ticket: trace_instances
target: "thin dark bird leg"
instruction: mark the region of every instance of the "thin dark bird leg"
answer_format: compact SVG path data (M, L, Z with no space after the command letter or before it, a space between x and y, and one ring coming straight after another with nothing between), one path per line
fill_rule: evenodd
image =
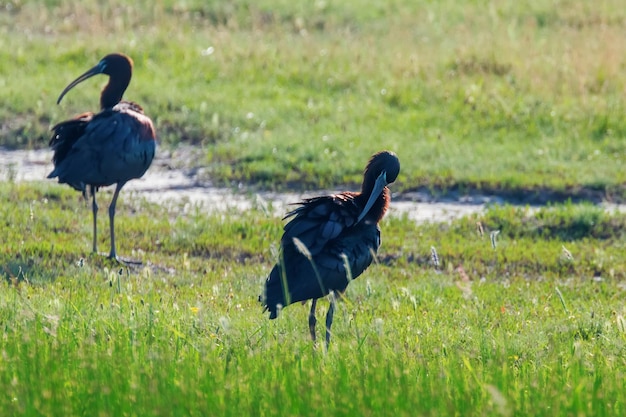
M117 200L122 187L126 183L117 183L115 191L112 200L109 207L110 233L111 237L111 248L109 258L113 259L117 259L116 251L115 246L115 233L114 220Z
M93 224L93 252L97 254L97 218L98 206L96 200L96 187L92 185L90 185L90 189L92 194L92 202Z
M330 304L328 312L326 318L326 349L327 351L330 343L331 333L331 328L335 309L336 299L334 294L335 293L331 291L329 295L330 300Z
M317 300L318 299L313 299L312 302L310 311L309 316L309 328L311 337L313 342L315 342L316 341L315 328L317 320L316 321L315 312Z

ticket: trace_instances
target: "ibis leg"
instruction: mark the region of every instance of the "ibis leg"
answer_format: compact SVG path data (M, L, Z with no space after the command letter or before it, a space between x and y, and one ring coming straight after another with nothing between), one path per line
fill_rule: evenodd
M97 254L97 217L98 207L96 199L96 187L94 186L90 186L90 188L92 196L92 202L93 224L93 252Z
M336 301L335 298L333 291L330 294L330 304L328 312L326 318L326 349L328 349L330 343L331 333L331 328L333 320Z
M318 299L313 299L312 302L310 311L309 316L309 328L311 337L314 343L316 341L315 328L317 320L316 321L315 312L317 300Z
M122 187L123 187L124 183L117 183L115 191L111 203L109 207L110 233L111 239L111 248L109 258L113 259L117 259L116 249L115 242L115 233L114 220L117 200Z

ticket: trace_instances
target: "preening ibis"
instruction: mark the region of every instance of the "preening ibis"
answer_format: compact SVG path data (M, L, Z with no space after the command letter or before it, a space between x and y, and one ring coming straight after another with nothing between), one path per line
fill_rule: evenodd
M390 192L387 186L395 181L399 173L400 165L398 157L390 151L382 151L372 156L365 169L361 192L344 192L337 194L306 199L299 203L299 207L287 214L284 219L291 219L284 227L279 258L265 283L265 295L261 299L266 311L270 310L270 319L276 318L280 309L290 304L311 299L312 303L309 316L309 328L311 337L315 342L316 308L317 299L333 293L326 319L326 346L328 347L335 305L334 294L342 294L351 280L357 278L371 263L381 243L379 223L387 211L390 201Z
M109 208L110 232L110 258L117 259L114 220L117 200L121 189L130 180L142 177L151 164L156 151L155 131L152 121L145 115L140 105L127 101L122 101L122 97L131 80L133 63L127 55L115 53L106 56L95 66L70 83L62 92L57 101L58 105L66 93L78 84L97 74L109 75L109 81L101 92L100 103L101 111L97 114L86 112L72 119L59 123L52 128L53 134L49 144L54 152L53 158L54 168L47 178L58 178L59 183L65 183L82 192L85 197L90 193L92 197L93 225L93 252L97 252L97 210L96 194L99 188L117 184Z

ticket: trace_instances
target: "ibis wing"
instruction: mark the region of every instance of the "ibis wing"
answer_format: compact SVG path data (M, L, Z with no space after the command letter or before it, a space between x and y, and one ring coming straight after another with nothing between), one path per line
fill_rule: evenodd
M284 250L282 261L284 265L291 302L322 297L331 291L343 292L351 280L355 279L363 273L372 262L380 244L380 233L376 224L359 224L353 228L349 229L349 233L345 233L328 242L325 248L310 259L306 257L289 250Z
M333 289L340 290L342 283L356 278L363 273L372 262L381 242L380 235L380 230L376 224L370 223L359 224L329 244L326 250L318 255L315 260L318 268L324 270L329 278L329 286Z
M94 113L88 112L80 115L72 119L59 123L52 128L53 134L49 142L49 145L54 152L53 159L53 163L56 165L61 163L72 149L78 139L82 137L88 124L93 119Z
M265 304L271 313L270 318L277 316L277 305L285 306L294 302L323 297L331 290L343 292L351 279L358 277L371 263L380 243L380 233L377 225L370 222L355 222L359 214L359 209L354 202L355 194L345 193L337 195L304 200L300 207L286 215L292 219L286 224L282 240L281 257L266 280ZM307 248L303 249L293 243L295 237Z
M88 119L82 127L82 132L76 129L81 135L63 145L63 157L56 161L55 168L50 177L58 176L60 182L72 184L78 183L102 186L125 182L131 179L141 177L149 166L154 156L155 150L154 131L148 118L143 115L139 118L134 115L132 111L122 111L106 110ZM54 128L56 132L64 123Z
M327 244L341 235L346 229L351 227L355 224L359 214L359 209L354 201L354 196L351 192L334 195L320 197L304 200L298 208L287 214L286 218L292 218L285 226L282 241L283 248L287 248L293 245L293 239L296 238L304 244L313 257L319 254Z

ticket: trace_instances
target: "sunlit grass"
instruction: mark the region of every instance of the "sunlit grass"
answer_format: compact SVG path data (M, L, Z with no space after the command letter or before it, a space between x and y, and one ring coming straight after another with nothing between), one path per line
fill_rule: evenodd
M374 152L387 147L399 153L403 166L397 189L508 191L517 197L547 187L569 195L597 198L623 198L624 118L624 8L615 0L595 5L570 1L542 1L482 3L392 1L377 5L355 0L347 2L309 2L299 5L276 0L241 2L162 1L154 3L85 2L9 3L0 41L0 96L5 104L0 114L3 121L0 143L15 146L45 146L50 125L82 111L96 108L100 83L94 81L74 91L60 107L53 103L64 85L112 50L125 51L135 59L136 73L126 97L141 103L156 123L162 144L190 143L206 149L208 174L216 183L227 184L242 181L271 188L299 187L322 188L359 181L364 162Z
M6 237L0 257L3 266L0 296L0 380L5 389L0 405L7 415L171 415L175 414L268 415L529 415L531 416L623 414L626 331L624 296L624 219L591 206L558 206L533 212L507 207L490 209L486 214L445 224L417 225L401 217L383 220L379 261L351 285L335 317L331 349L315 348L308 337L307 306L291 305L274 321L268 320L257 300L263 281L277 256L273 247L281 235L281 219L254 209L247 213L207 214L199 210L182 213L122 196L119 206L119 253L143 260L142 266L127 267L90 254L91 224L89 205L74 191L57 185L7 184L0 186L1 235ZM495 250L488 237L492 230L500 230ZM439 266L432 264L431 245L438 252ZM322 301L317 314L324 315L328 302ZM106 247L108 235L104 232L99 242ZM476 221L482 224L482 239Z
M176 415L611 416L624 414L626 353L624 216L589 205L562 204L541 209L494 207L482 214L447 223L417 225L405 218L387 217L381 224L383 242L377 262L349 287L334 319L332 344L327 352L308 339L307 306L291 305L270 322L256 299L275 259L283 222L264 210L218 213L147 204L139 194L122 193L116 218L119 254L143 263L130 268L91 254L91 210L79 194L59 184L0 184L0 397L2 415L78 415L145 416ZM384 147L398 152L403 169L393 191L418 189L499 192L523 198L548 190L556 197L623 199L625 48L626 9L617 1L431 2L395 0L375 4L358 0L296 3L284 0L110 2L5 1L0 14L0 144L13 147L46 147L50 125L95 106L103 79L83 84L56 107L55 100L65 85L111 51L127 52L135 61L135 75L125 98L140 102L155 122L162 147L190 144L205 151L207 174L215 184L249 184L270 188L325 188L359 183L366 158ZM103 252L109 245L107 215L100 216L98 245ZM317 315L323 315L328 304L322 300Z

